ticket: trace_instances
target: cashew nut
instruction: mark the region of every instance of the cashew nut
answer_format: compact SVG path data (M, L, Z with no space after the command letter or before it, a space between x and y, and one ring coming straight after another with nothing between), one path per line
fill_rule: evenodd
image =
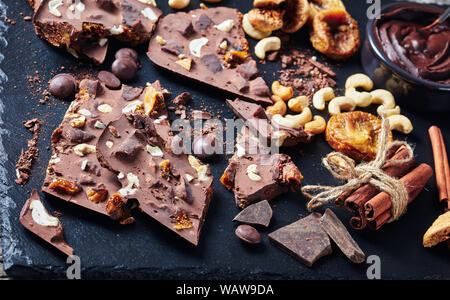
M373 87L373 83L371 79L366 75L361 73L357 73L348 77L345 84L345 88L347 89L352 87L355 88L359 87L363 88L368 91L372 89Z
M409 134L413 129L413 127L411 121L406 117L402 115L393 115L386 118L389 122L390 128L391 130L395 130L403 133L404 134Z
M312 113L310 108L306 107L303 111L302 113L295 115L287 115L284 117L278 114L273 116L272 120L281 125L284 126L292 128L297 129L304 125L312 119Z
M342 97L337 97L330 101L330 102L328 106L328 110L331 115L340 114L341 110L348 111L352 111L356 108L356 104L354 100L350 98L345 96L340 96Z
M279 97L284 101L288 101L290 99L294 96L294 91L292 87L288 87L281 85L279 81L274 81L271 87L273 94Z
M315 134L320 134L325 131L326 127L327 124L325 119L323 117L316 115L313 120L313 121L308 122L304 125L304 129L306 133L312 134L317 135Z
M398 115L401 113L399 105L394 108L388 109L383 105L381 105L377 108L377 112L379 116L383 116L388 117L394 115Z
M255 39L259 40L269 37L272 33L272 31L267 32L263 32L256 29L252 26L248 19L248 15L246 13L243 17L243 21L242 25L244 30L246 34Z
M395 100L393 94L387 90L382 89L378 89L371 92L370 93L372 96L372 103L377 104L381 104L387 109L391 109L395 107Z
M266 108L266 112L273 116L277 114L279 114L283 116L286 114L287 108L286 103L278 96L274 95L273 94L272 99L275 103L271 106L269 106Z
M175 9L183 9L189 5L190 4L190 0L169 0L168 2L169 6Z
M307 96L300 96L293 98L288 101L288 106L290 110L298 113L302 112L305 107L308 107L309 103L309 100Z
M313 96L313 106L318 110L324 110L325 108L325 102L331 100L335 97L333 89L330 87L325 87L327 88L323 88L316 92Z
M352 98L355 102L357 106L361 107L365 107L369 106L372 102L372 95L368 92L360 92L355 89L356 88L351 87L351 88L346 89L345 94L346 97Z
M265 59L266 55L266 52L279 50L281 47L281 42L280 38L276 37L268 37L261 40L256 44L255 49L255 55L260 59Z

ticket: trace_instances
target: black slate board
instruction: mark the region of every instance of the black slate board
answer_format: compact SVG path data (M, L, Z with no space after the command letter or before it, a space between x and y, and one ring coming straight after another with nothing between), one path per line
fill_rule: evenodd
M218 179L226 166L226 156L221 156L212 165L215 192L198 248L193 247L150 218L137 212L135 225L123 227L104 217L54 198L44 197L43 201L51 213L56 210L63 213L61 220L64 226L66 240L81 258L82 278L143 278L214 279L319 279L345 278L366 279L367 264L353 265L335 248L333 255L320 259L311 270L268 243L266 234L306 216L305 199L300 193L284 195L272 201L274 216L270 228L264 231L263 244L255 247L244 246L234 235L236 224L231 221L238 212L232 194L225 189ZM19 213L32 188L40 188L50 154L50 134L59 123L69 103L54 100L51 108L38 104L38 99L32 95L26 75L33 75L36 69L44 86L61 65L67 67L78 64L69 54L51 46L35 36L31 22L23 21L20 11L25 16L33 13L24 0L3 0L7 3L6 15L17 23L8 27L6 34L7 45L0 42L0 51L5 57L0 66L8 77L8 82L2 80L3 90L1 94L0 119L1 132L0 149L0 193L3 256L6 272L12 277L65 277L66 258L25 230L18 221ZM441 212L437 202L437 194L433 177L424 191L409 208L408 213L395 223L387 225L378 232L350 232L367 255L378 255L381 260L382 278L435 278L450 279L448 251L444 246L425 250L421 244L422 234ZM158 80L175 95L184 91L192 92L194 100L191 106L198 109L202 103L215 110L223 111L222 117L233 118L233 113L225 107L223 94L169 74L153 66L146 57L145 46L140 48L140 58L143 68L139 71L135 86ZM431 114L410 111L402 106L404 114L412 120L415 130L406 139L415 146L418 162L433 163L427 128L436 123L443 129L444 138L450 143L449 113ZM304 145L287 151L305 176L304 184L336 184L320 165L320 158L331 150L321 136L309 145ZM31 136L22 125L21 121L35 117L45 120L39 143L40 155L33 169L33 177L24 188L15 185L15 162ZM339 87L343 86L346 76L362 71L358 54L338 68ZM359 22L361 29L365 28L367 1L346 0L347 8ZM250 10L252 1L224 0L221 4L238 8L243 12ZM263 75L268 82L274 81L273 73L280 67L279 63L269 63L259 67L267 72ZM307 34L303 31L292 37L296 45L310 47ZM343 209L333 209L346 224L350 214ZM170 10L166 0L156 0L166 15ZM103 68L111 66L113 47ZM189 8L197 8L201 1L193 0Z

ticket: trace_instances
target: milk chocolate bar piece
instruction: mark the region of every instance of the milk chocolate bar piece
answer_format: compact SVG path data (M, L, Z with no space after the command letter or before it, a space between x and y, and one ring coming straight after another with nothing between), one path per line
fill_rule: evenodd
M331 254L332 252L330 241L326 232L321 227L319 222L320 214L316 213L313 213L308 216L273 232L268 235L269 239L273 244L289 254L303 263L307 266L310 267L321 257Z
M264 200L257 203L251 205L242 210L233 220L239 222L249 224L255 224L264 226L268 228L273 212L268 200Z
M119 120L111 122L99 138L97 145L97 155L102 164L117 174L122 186L118 193L120 197L137 199L141 210L194 245L198 244L200 233L213 191L213 178L208 165L204 165L193 156L185 154L175 154L171 147L175 142L167 119L152 120L146 115L137 113L126 116L122 116Z
M79 1L47 0L29 1L35 10L33 21L37 35L55 46L67 48L70 53L77 57L82 56L92 59L96 64L104 61L108 46L108 39L113 38L135 45L148 41L157 21L163 12L154 6L151 1L127 0L116 1L108 0L85 0Z
M63 228L58 218L51 216L41 202L38 192L34 189L31 194L30 198L25 203L21 211L19 219L23 226L59 250L69 256L74 254L73 249L65 242L63 234Z
M265 147L259 143L258 139L252 136L248 128L243 127L241 134L237 140L235 154L230 158L229 163L222 176L221 181L226 188L234 192L237 206L241 208L245 208L252 203L263 200L270 200L283 193L293 190L297 190L301 184L302 175L289 156L284 154L271 154L270 149Z
M365 256L364 252L363 252L342 223L334 213L333 211L327 208L324 214L320 219L320 223L322 228L337 245L341 250L348 258L351 261L355 263L360 263L365 262Z
M142 105L149 87L143 93L136 92L130 101L124 96L129 88L123 85L122 90L111 90L96 80L85 79L80 82L80 90L71 104L58 128L54 131L51 138L52 146L52 155L47 168L46 177L42 187L42 191L58 198L87 208L100 213L125 222L129 218L128 207L124 204L122 215L111 215L111 209L107 209L107 200L121 188L120 184L115 173L101 166L96 157L96 144L103 131L110 122L119 118L122 114L130 112ZM159 91L163 90L158 81L150 86ZM161 104L159 114L168 116Z
M241 100L238 98L234 100L226 100L226 104L230 107L237 116L242 119L251 130L256 133L262 143L269 146L273 143L280 146L294 146L301 142L306 143L310 142L313 136L305 132L303 126L297 129L291 128L277 124L271 121L271 117L261 105Z
M161 19L149 45L148 56L152 62L161 67L180 75L211 86L251 101L267 105L274 103L270 98L270 91L266 83L258 74L256 63L251 57L248 44L242 26L242 16L236 9L223 7L200 9L170 14Z

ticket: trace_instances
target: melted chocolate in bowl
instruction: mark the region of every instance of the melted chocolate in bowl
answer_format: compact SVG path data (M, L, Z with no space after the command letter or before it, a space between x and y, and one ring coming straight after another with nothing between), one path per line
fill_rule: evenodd
M422 28L430 24L439 17L441 10L433 7L409 5L403 5L382 14L380 19L376 20L373 27L376 41L378 46L389 59L399 67L418 78L434 82L440 84L450 85L450 20L425 30Z

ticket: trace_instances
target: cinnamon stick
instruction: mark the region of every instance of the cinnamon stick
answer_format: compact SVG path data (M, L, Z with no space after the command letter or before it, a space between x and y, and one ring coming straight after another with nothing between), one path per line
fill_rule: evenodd
M389 209L375 219L373 220L367 221L367 227L371 230L377 230L383 226L389 219L391 216Z
M360 215L355 216L350 219L349 223L352 228L356 230L363 230L367 225L367 221L363 214L358 214Z
M433 170L429 165L425 164L421 164L409 173L402 177L400 181L405 187L408 193L408 204L412 202L420 193L425 185L433 174ZM377 226L378 228L382 226L391 216L390 210L392 203L389 195L385 192L381 192L364 204L365 210L365 215L368 221L373 221L380 217L383 213L386 220L379 220L376 222L382 224ZM389 218L386 218L387 214L389 214Z
M448 159L444 141L442 135L441 130L436 126L431 126L429 129L429 134L432 146L433 152L435 169L436 179L436 183L439 195L439 199L441 203L446 201L447 205L447 209L449 208L450 186L450 173Z

